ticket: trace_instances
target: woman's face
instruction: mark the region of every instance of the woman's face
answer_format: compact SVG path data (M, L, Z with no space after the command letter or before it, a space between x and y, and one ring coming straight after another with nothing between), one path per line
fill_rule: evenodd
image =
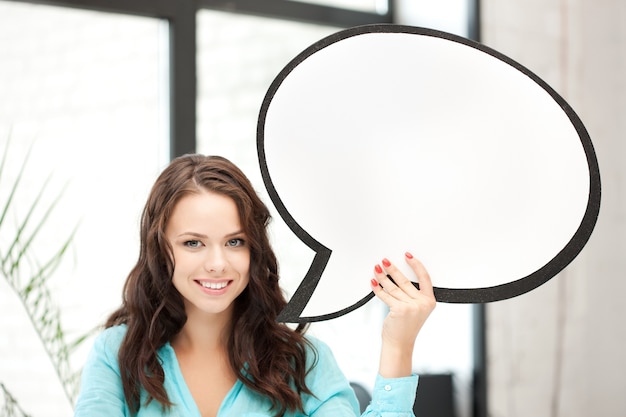
M175 265L173 276L173 284L183 297L187 315L202 313L209 315L230 314L235 300L247 286L249 281L250 252L245 234L243 233L236 204L230 197L207 191L202 191L197 194L191 194L184 197L176 204L165 230L167 239L173 250Z

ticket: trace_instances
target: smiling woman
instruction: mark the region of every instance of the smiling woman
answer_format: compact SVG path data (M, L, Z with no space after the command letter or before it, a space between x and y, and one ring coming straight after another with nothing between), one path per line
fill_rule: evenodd
M83 372L81 390L75 410L75 417L90 417L135 414L139 416L217 416L222 415L295 416L355 416L359 414L359 406L354 392L326 344L311 336L305 336L305 324L293 329L276 319L287 303L279 286L277 261L269 242L267 228L271 215L243 173L227 159L214 156L186 155L177 158L161 173L152 189L141 218L140 255L125 284L122 306L108 318L104 331L96 340ZM387 259L374 266L370 289L391 309L383 325L381 355L372 401L363 415L398 417L412 415L418 377L412 373L412 357L415 338L436 305L429 275L419 261L407 252L405 259L420 282L419 290ZM363 286L369 277L363 276Z

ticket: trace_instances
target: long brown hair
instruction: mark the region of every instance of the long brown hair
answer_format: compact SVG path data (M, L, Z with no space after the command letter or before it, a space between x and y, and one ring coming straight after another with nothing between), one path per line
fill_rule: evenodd
M301 393L312 394L305 383L306 369L306 348L309 344L304 337L305 327L300 325L295 330L276 321L277 316L287 303L278 284L278 267L275 255L270 245L266 229L271 217L269 211L258 196L246 176L233 164L224 157L189 154L177 158L170 163L155 182L141 217L139 257L124 286L122 306L107 319L106 327L123 324L128 326L118 356L124 393L129 408L135 413L140 406L140 388L145 388L149 401L156 400L166 408L172 405L163 386L164 372L157 356L157 350L181 330L187 319L182 297L172 284L174 262L171 248L165 237L165 227L177 202L184 196L204 189L231 197L237 205L241 224L250 248L249 284L236 300L228 345L230 366L242 382L253 390L267 397L280 417L288 410L302 410Z

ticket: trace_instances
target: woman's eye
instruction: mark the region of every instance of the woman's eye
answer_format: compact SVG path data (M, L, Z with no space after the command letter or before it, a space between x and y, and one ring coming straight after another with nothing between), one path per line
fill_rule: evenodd
M197 248L201 246L203 244L198 240L189 240L184 242L184 246L191 248Z
M227 246L233 247L242 246L244 245L244 240L240 238L234 238L236 239L231 239L227 241Z

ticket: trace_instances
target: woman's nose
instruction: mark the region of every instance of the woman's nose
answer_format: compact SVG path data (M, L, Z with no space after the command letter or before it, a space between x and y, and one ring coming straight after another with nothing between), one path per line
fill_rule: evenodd
M226 268L227 263L223 251L218 248L208 251L204 267L207 272L216 273L222 273Z

